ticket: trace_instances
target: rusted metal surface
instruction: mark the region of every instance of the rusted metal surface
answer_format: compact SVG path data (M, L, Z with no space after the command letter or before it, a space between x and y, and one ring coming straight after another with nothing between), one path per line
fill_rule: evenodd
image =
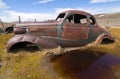
M35 35L31 34L19 34L21 35L17 35L10 39L7 43L7 50L8 52L11 51L12 47L13 46L17 44L18 42L18 44L21 43L29 42L30 43L38 46L42 48L54 48L58 46L57 44L52 41L42 38L39 37ZM16 48L17 48L17 47L16 46Z
M68 11L64 11L60 13L72 14L79 14L82 15L80 14L85 15L92 15L90 13L78 10L66 10Z
M106 39L115 41L114 40L110 33L104 29L101 28L96 21L96 19L90 14L86 12L75 10L67 10L69 11L65 11L59 14L57 18L54 20L45 21L41 22L31 23L24 23L16 24L14 28L14 33L18 35L14 37L8 41L7 46L8 51L12 45L19 42L23 42L23 40L27 42L31 42L32 43L45 45L47 47L54 47L54 45L52 44L48 44L52 41L51 40L53 41L58 45L65 47L82 46L91 43L91 42L100 43L102 42L104 38L108 38ZM35 41L36 38L40 40ZM33 40L34 38L34 41L30 41ZM25 35L28 34L29 34L29 35ZM35 34L32 35L31 34ZM47 42L46 40L47 38ZM16 41L13 41L14 40Z

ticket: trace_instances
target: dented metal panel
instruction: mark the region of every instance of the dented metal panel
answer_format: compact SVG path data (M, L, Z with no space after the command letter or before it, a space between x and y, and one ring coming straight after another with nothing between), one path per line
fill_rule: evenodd
M42 38L32 34L19 34L21 35L17 35L10 39L7 43L7 50L8 52L11 51L12 47L18 43L18 44L21 43L29 42L29 43L39 46L37 47L48 48L56 48L58 45L54 42L50 40Z

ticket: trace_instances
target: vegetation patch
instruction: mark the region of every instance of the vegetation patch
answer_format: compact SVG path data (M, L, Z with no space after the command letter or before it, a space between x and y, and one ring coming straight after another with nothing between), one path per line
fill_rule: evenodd
M15 54L11 53L7 53L6 50L6 44L9 39L14 35L12 34L6 34L4 35L0 35L0 63L1 67L0 72L0 79L66 79L65 77L59 76L58 75L54 70L52 66L52 62L51 64L50 61L51 56L53 57L56 55L48 55L45 53L49 52L47 50L35 52L30 53L30 52L21 51L21 52ZM94 53L101 52L109 53L118 56L116 57L120 57L120 34L119 36L120 32L120 29L116 28L110 28L109 30L114 37L116 38L116 42L112 44L98 45L99 46L93 45L91 45L87 47L84 49L83 50L88 52L90 51L94 51Z

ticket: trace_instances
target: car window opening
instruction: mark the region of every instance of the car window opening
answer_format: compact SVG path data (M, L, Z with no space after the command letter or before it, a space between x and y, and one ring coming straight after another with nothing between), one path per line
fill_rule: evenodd
M66 20L68 22L75 24L87 24L87 17L84 15L77 14L73 14L69 16Z

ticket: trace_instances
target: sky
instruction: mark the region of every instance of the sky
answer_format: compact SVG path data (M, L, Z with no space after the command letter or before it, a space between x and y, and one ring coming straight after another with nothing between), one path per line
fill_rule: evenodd
M41 21L46 20L55 19L59 13L66 10L70 10L72 9L76 10L80 10L88 12L92 14L109 13L113 13L120 12L120 0L0 0L0 18L3 20L1 21L7 22L11 22L16 21L18 20L18 16L21 16L21 20L24 21L34 21L36 19L37 21Z

